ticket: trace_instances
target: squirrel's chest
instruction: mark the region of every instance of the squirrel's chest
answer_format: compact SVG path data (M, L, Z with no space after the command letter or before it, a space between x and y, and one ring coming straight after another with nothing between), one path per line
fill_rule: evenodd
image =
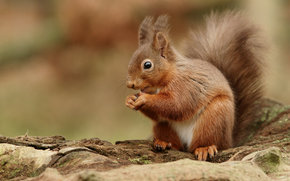
M194 130L195 125L195 121L191 120L187 120L189 121L176 122L172 122L171 125L172 127L175 131L179 137L179 138L185 149L188 149L190 146L192 142Z

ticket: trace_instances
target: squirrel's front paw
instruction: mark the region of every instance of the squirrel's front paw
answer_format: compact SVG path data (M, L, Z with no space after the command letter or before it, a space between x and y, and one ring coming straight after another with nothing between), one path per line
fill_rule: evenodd
M130 109L135 109L135 108L134 104L138 97L137 95L129 95L131 96L127 96L125 103L127 107L132 108Z
M206 161L207 159L207 157L209 154L210 158L213 158L216 153L217 155L218 150L217 152L217 147L214 145L210 145L212 146L204 147L200 147L195 149L194 153L198 160L201 161Z
M171 145L172 147L171 143L159 140L159 139L154 138L153 142L153 146L154 150L159 151L165 151L167 149L171 149Z
M136 95L131 95L126 98L126 103L125 101L126 106L132 109L137 110L139 109L145 104L146 100L146 94L141 94Z

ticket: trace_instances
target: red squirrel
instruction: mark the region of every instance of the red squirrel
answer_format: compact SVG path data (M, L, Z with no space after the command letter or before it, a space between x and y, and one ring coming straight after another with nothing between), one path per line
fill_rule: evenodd
M218 151L232 147L240 141L244 129L253 119L253 115L257 109L254 103L260 99L263 93L261 82L264 44L260 35L259 29L253 24L240 12L228 11L220 14L212 13L206 18L204 27L195 32L191 32L184 43L182 51L177 51L170 40L169 35L168 15L163 15L158 17L155 22L152 17L146 17L141 24L139 30L139 47L134 53L128 65L127 87L141 91L137 94L128 96L125 103L127 107L141 112L153 120L154 148L161 151L171 147L178 150L192 152L200 160L206 160L213 157Z

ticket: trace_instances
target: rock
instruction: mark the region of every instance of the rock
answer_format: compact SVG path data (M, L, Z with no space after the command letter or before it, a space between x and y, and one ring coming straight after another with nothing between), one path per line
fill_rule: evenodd
M29 181L27 180L32 181L40 180L43 181L60 181L65 179L64 176L61 175L57 170L58 169L51 168L47 168L41 175L35 178L29 178L25 180Z
M44 137L26 136L10 137L0 136L0 180L5 180L9 179L18 180L70 180L74 181L81 180L286 180L290 178L290 107L269 100L265 100L259 103L261 110L257 114L253 124L249 126L248 133L241 146L221 151L210 161L214 163L196 161L194 155L190 153L173 150L167 150L164 152L155 152L152 148L152 141L148 140L135 140L119 141L114 144L95 138L79 140L66 140L62 136Z
M265 181L270 180L268 176L260 169L254 164L250 162L228 162L217 164L207 162L203 162L187 159L184 159L172 162L155 164L143 165L134 165L122 168L102 172L87 170L69 175L65 176L68 178L61 178L64 180L88 180L92 181L96 180L110 180L108 181L121 180L131 181L140 180L153 180L151 181L160 180L228 180L239 181L258 180ZM45 172L37 178L42 179L46 175L50 176Z
M273 147L260 151L254 152L248 155L241 160L244 161L251 161L257 165L267 174L272 178L276 180L286 180L290 178L290 161L289 163L290 158L290 154L288 153L284 153L282 154L279 148L275 147Z
M58 168L58 169L62 174L66 174L85 169L93 169L99 171L103 171L105 170L117 168L121 166L116 160L111 159L107 157L93 152L88 149L82 148L83 149L78 148L78 149L71 150L62 155L61 156L61 157L52 164L51 163L51 167Z
M247 160L251 160L255 163L266 173L272 173L278 170L278 168L281 164L281 154L280 149L275 147L272 147L265 150L255 152L248 155L241 160L243 161Z
M43 171L45 169L52 159L52 155L56 155L57 152L48 150L38 150L34 148L30 147L22 146L17 146L10 144L2 143L0 146L0 179L8 178L6 179L13 178L19 176L25 175L26 176L33 176L37 175Z

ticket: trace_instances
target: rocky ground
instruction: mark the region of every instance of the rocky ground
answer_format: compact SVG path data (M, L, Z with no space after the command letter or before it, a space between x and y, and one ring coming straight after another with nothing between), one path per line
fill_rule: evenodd
M152 151L152 142L148 140L138 140L120 141L113 144L96 138L79 140L66 140L63 136L41 137L26 136L12 137L0 136L0 180L28 180L32 181L41 180L70 180L74 181L81 180L91 181L96 180L239 180L260 180L264 181L269 180L290 180L290 106L284 106L276 102L266 99L259 103L261 112L257 112L255 121L248 129L247 138L243 140L242 146L226 150L219 152L215 158L209 162L196 161L195 157L189 153L172 150L160 153Z

